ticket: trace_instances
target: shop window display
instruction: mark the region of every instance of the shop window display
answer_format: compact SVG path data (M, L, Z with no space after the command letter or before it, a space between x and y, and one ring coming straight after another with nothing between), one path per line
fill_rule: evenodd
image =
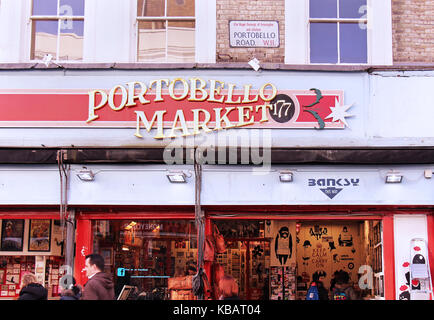
M213 221L225 238L227 251L218 255L216 262L224 268L225 273L234 277L239 285L239 294L241 299L254 300L264 299L277 300L304 300L310 285L314 279L321 280L331 299L336 274L349 274L349 284L357 294L358 299L380 298L384 296L383 285L381 241L382 233L380 221L359 221L355 222L329 221L324 222L272 220L248 220L244 221L226 220ZM367 266L373 269L373 287L367 288L359 288L359 280L361 276L358 269L362 266Z
M2 225L1 232L1 236L2 244L0 252L0 299L16 299L21 289L21 280L26 273L31 273L35 274L38 282L48 290L48 299L58 299L61 290L58 283L66 271L62 266L64 265L62 233L60 224L60 220L42 219L1 219L0 224Z
M196 268L197 260L197 234L194 221L176 220L98 220L93 223L94 243L93 251L102 255L105 260L105 272L113 275L115 286L115 295L119 295L125 285L135 287L135 293L130 295L130 299L180 299L179 295L186 299L194 299L191 291L186 295L180 291L169 291L169 283L175 283L170 279L188 276L190 267ZM188 286L178 290L189 290Z

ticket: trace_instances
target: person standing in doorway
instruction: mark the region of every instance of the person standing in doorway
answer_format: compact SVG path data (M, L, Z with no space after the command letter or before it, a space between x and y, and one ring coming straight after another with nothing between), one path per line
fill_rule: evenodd
M88 277L88 281L84 286L83 291L82 300L114 300L114 284L111 277L104 272L104 260L102 256L98 254L90 254L85 257L85 264L86 276Z

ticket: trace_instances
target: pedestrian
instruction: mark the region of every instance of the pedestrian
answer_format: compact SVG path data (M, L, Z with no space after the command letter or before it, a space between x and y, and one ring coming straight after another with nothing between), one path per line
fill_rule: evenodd
M314 274L312 277L312 282L309 289L312 287L316 287L316 290L318 294L318 299L306 299L309 300L328 300L328 291L324 286L323 282L321 278L318 274Z
M75 278L72 278L72 284L71 284L61 292L60 296L60 300L80 300L82 293L81 287L76 284L76 282Z
M187 266L187 268L186 275L188 276L189 275L193 275L197 274L197 270L195 266L191 265Z
M228 275L224 275L220 280L218 286L220 296L220 300L238 300L240 299L238 295L238 285L236 281L232 276Z
M333 300L357 300L358 296L351 284L349 282L349 274L345 271L339 271L335 276L335 285L333 289L332 296Z
M36 276L32 273L28 273L23 276L21 282L21 290L19 294L18 300L47 300L48 290L41 285L41 284L37 282Z
M82 300L115 300L114 289L114 284L111 277L104 272L104 260L102 256L98 254L93 254L85 256L85 265L86 275L88 278L88 280L84 286L83 291Z

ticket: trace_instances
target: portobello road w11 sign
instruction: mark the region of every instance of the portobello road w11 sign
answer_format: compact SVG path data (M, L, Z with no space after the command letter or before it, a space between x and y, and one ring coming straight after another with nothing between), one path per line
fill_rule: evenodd
M179 79L154 79L146 84L139 81L135 81L117 85L109 89L83 90L35 90L21 89L0 91L0 126L5 127L112 127L135 128L135 136L142 139L145 129L150 135L151 129L155 129L152 134L155 139L171 138L201 134L220 130L245 127L254 128L274 128L291 129L304 128L327 129L343 129L347 125L345 117L352 116L345 112L350 107L343 104L343 90L322 90L314 88L306 90L279 90L271 83L267 83L256 89L249 84L237 88L235 84L214 80L206 81L200 78Z

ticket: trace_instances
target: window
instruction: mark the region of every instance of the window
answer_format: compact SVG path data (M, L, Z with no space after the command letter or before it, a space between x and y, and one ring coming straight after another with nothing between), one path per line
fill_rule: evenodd
M169 284L170 278L195 274L194 270L197 265L197 232L194 220L94 220L93 225L93 251L102 255L105 262L104 272L112 275L115 283L115 295L119 295L124 285L136 287L141 298L159 300L174 299L175 290L169 290ZM189 299L194 298L191 293ZM184 293L189 290L182 290Z
M367 12L367 5L366 0L310 0L309 9L310 63L367 63L367 21L365 13Z
M392 34L392 15L391 0L289 0L285 0L285 64L354 64L393 65Z
M31 19L32 24L31 39L31 49L30 56L32 60L42 60L46 54L52 55L53 59L60 61L81 61L83 58L83 42L84 20L84 0L33 0Z
M182 63L195 61L195 27L196 23L195 14L195 0L137 0L137 60L139 62L177 62Z

